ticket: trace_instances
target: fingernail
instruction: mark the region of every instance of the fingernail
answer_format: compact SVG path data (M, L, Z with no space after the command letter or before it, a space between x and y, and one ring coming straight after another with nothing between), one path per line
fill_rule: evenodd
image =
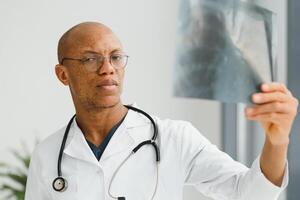
M260 95L254 95L253 97L253 101L257 103L260 102L261 98Z
M269 88L270 87L266 84L263 84L262 87L263 90L268 90Z

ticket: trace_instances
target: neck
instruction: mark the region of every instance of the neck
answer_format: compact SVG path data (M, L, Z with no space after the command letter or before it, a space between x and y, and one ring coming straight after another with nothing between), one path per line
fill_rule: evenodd
M87 140L98 146L100 145L105 137L113 126L119 122L126 114L128 110L120 101L119 103L111 107L105 107L101 109L97 109L96 111L93 111L76 108L76 121L79 127L84 134Z

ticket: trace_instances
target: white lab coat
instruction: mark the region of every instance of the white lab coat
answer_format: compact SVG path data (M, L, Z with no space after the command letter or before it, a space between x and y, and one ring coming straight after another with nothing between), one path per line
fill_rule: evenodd
M183 200L183 185L193 185L203 194L219 200L232 200L236 199L251 200L275 200L288 182L288 173L286 169L283 183L281 188L274 185L267 180L262 173L259 166L259 158L255 161L250 169L239 163L234 161L226 154L220 151L205 138L189 122L169 120L164 120L154 117L159 130L159 135L158 139L161 153L161 160L159 164L158 187L154 200ZM65 128L50 136L36 147L31 160L26 191L25 200L111 200L108 194L108 187L113 173L119 165L138 143L151 137L153 132L151 123L146 117L129 109L128 115L112 137L99 162L95 157L75 121L72 125L63 155L62 168L63 177L68 180L68 189L63 192L55 192L52 187L52 182L57 175L57 161L60 147ZM120 170L112 184L111 193L117 196L125 196L127 200L149 200L154 189L156 172L154 151L150 145L142 148L127 161Z

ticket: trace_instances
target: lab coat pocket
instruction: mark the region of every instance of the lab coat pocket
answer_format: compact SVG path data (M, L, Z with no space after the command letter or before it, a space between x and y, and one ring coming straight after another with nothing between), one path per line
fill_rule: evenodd
M63 178L67 181L67 186L65 190L61 192L59 192L54 190L52 185L53 181L56 177L50 178L47 180L47 184L49 188L51 191L51 196L53 200L76 200L78 195L77 196L78 188L77 178L75 175L71 175L73 176L68 176Z

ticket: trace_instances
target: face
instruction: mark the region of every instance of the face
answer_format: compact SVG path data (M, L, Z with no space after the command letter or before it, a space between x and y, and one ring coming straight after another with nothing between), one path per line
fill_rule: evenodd
M77 60L65 60L63 63L56 66L56 72L57 76L62 83L69 86L75 106L75 108L79 106L91 111L97 109L112 107L120 103L120 97L122 90L124 75L124 68L116 68L111 65L109 58L111 55L120 54L124 54L120 41L117 38L111 31L104 31L100 28L92 28L92 30L85 29L84 33L79 33L73 43L68 47L68 51L65 53L64 57L81 59L94 57L100 55L105 57L103 64L95 71L88 70L85 64Z

